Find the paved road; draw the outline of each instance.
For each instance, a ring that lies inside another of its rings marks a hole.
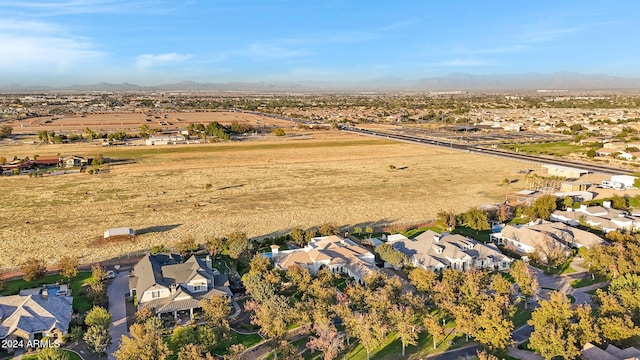
[[[422,144],[444,147],[461,151],[493,156],[509,158],[537,163],[550,164],[575,167],[595,172],[609,174],[632,174],[633,171],[619,168],[589,163],[580,162],[563,159],[544,157],[521,153],[517,153],[491,148],[481,148],[475,145],[471,145],[462,143],[455,143],[451,141],[442,139],[418,138],[420,137],[370,130],[361,128],[344,126],[341,130],[390,139],[400,141]]]
[[[112,354],[120,345],[121,336],[128,333],[126,317],[126,309],[125,296],[129,294],[128,281],[128,271],[121,271],[116,276],[116,278],[110,281],[107,287],[107,291],[109,300],[109,311],[112,316],[112,322],[109,328],[109,332],[112,338],[112,345],[108,349],[108,360],[115,360]]]
[[[461,358],[468,358],[472,357],[477,356],[477,352],[480,346],[474,343],[470,343],[470,344],[458,349],[452,350],[437,354],[429,355],[425,358],[432,360],[457,360]]]
[[[529,339],[530,336],[533,331],[534,330],[532,326],[528,325],[525,325],[513,331],[512,336],[513,340],[517,343],[519,344]]]

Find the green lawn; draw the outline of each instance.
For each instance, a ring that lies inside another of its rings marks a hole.
[[[458,226],[451,232],[454,234],[460,234],[467,237],[486,243],[490,241],[489,235],[493,232],[490,230],[477,231],[468,227]]]
[[[569,258],[566,262],[559,266],[554,268],[549,268],[548,266],[534,262],[530,262],[531,265],[540,269],[544,271],[545,274],[549,275],[566,274],[574,273],[577,271],[570,266],[572,259],[573,258]]]
[[[82,359],[79,355],[74,352],[63,349],[64,353],[68,354],[69,360],[82,360]],[[38,355],[36,354],[32,354],[34,355],[26,355],[22,357],[22,359],[27,360],[36,360],[38,359]]]
[[[93,280],[92,273],[90,272],[80,272],[74,277],[70,279],[70,287],[72,291],[73,303],[73,310],[78,313],[82,314],[89,310],[93,305],[90,299],[85,296],[82,287]],[[48,284],[52,284],[64,282],[65,280],[61,275],[57,274],[53,275],[48,275],[37,281],[26,281],[21,279],[6,281],[2,295],[6,296],[18,294],[20,290],[33,288]]]
[[[520,304],[517,308],[515,315],[514,313],[513,321],[514,329],[516,329],[526,324],[529,319],[531,319],[532,310],[530,308],[528,309],[524,309],[524,304]]]
[[[432,337],[426,332],[422,332],[417,341],[417,346],[406,346],[406,353],[405,358],[411,355],[415,358],[419,358],[435,352],[439,352],[460,347],[467,344],[463,335],[456,335],[452,332],[442,341],[438,345],[434,351]],[[371,359],[386,360],[393,360],[401,358],[402,346],[400,340],[397,338],[395,333],[391,333],[379,347],[371,353]],[[349,360],[366,360],[367,356],[366,350],[359,344],[345,355],[345,358]]]
[[[435,232],[440,233],[442,232],[442,228],[435,226],[431,227],[423,227],[401,231],[400,233],[408,238],[413,238],[429,230],[431,230]]]
[[[593,280],[591,276],[589,276],[579,279],[571,281],[570,285],[574,288],[580,288],[588,286],[595,284],[604,282],[608,280],[605,276],[597,274]]]
[[[505,146],[508,150],[523,152],[537,154],[559,156],[564,156],[573,153],[581,153],[586,152],[589,148],[579,145],[571,144],[567,142],[551,142],[547,143],[523,144],[510,144]]]

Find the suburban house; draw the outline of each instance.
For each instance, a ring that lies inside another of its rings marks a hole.
[[[210,257],[203,259],[193,256],[183,263],[179,255],[173,254],[158,254],[145,256],[134,267],[132,276],[129,281],[130,295],[136,295],[138,302],[138,308],[149,308],[160,317],[164,314],[171,314],[176,320],[181,315],[189,314],[191,320],[196,312],[201,311],[200,301],[216,296],[233,296],[228,286],[228,278],[212,267]]]
[[[388,242],[393,248],[407,255],[414,266],[436,271],[440,271],[447,268],[462,270],[468,270],[474,268],[496,270],[505,270],[509,268],[512,259],[502,254],[494,243],[485,244],[458,234],[454,235],[445,233],[441,234],[429,230],[412,239],[399,234],[389,235]]]
[[[581,352],[581,357],[586,360],[640,360],[640,350],[634,347],[630,347],[623,349],[617,347],[609,343],[604,350],[590,343],[586,343]]]
[[[293,265],[303,266],[309,269],[311,273],[315,274],[322,269],[326,268],[333,273],[345,274],[353,278],[359,283],[363,283],[367,275],[379,271],[375,264],[375,256],[365,248],[360,246],[348,239],[336,235],[312,238],[304,248],[298,249],[279,251],[278,246],[272,246],[271,258],[276,266],[282,269],[286,269]]]
[[[611,208],[609,202],[605,202],[604,206],[590,206],[582,205],[577,209],[568,208],[566,211],[555,210],[550,217],[551,220],[561,222],[572,226],[576,226],[582,223],[589,226],[601,229],[605,233],[612,231],[622,230],[631,231],[640,229],[640,219],[634,216],[628,215],[626,211]]]
[[[74,155],[74,156],[63,157],[61,160],[61,164],[65,167],[78,167],[85,166],[89,164],[91,159],[89,159]]]
[[[508,246],[523,254],[533,253],[537,253],[541,250],[547,250],[560,247],[563,249],[586,247],[592,246],[598,244],[606,243],[603,239],[592,233],[568,226],[564,223],[541,221],[522,226],[518,225],[507,225],[498,233],[494,233],[490,234],[491,240],[498,244]]]
[[[40,339],[47,337],[51,340],[62,340],[62,336],[68,333],[70,323],[72,315],[72,296],[57,296],[45,288],[23,291],[20,295],[0,296],[0,340],[16,340],[21,338],[26,341]]]

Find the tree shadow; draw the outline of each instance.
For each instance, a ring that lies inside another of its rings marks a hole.
[[[176,228],[182,225],[183,224],[174,224],[170,225],[165,225],[153,226],[137,230],[136,231],[136,235],[141,235],[151,233],[155,233],[164,232],[175,229]]]

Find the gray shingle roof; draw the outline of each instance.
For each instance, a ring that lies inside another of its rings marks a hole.
[[[15,329],[20,329],[28,333],[35,333],[57,329],[64,333],[67,332],[72,313],[72,297],[50,297],[46,300],[39,295],[14,295],[10,296],[0,297],[0,314],[2,317],[2,322],[0,325],[0,338],[4,338],[12,333]]]

